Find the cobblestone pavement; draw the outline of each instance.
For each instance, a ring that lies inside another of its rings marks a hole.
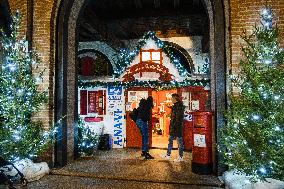
[[[187,152],[184,154],[185,161],[177,163],[172,160],[177,157],[177,150],[173,151],[171,160],[164,160],[160,158],[160,154],[165,153],[165,150],[153,149],[149,152],[156,158],[152,160],[144,160],[140,155],[140,151],[137,149],[115,149],[117,150],[105,151],[99,151],[92,157],[86,157],[75,161],[60,169],[53,169],[50,174],[40,180],[35,182],[29,183],[27,189],[33,189],[56,188],[61,189],[94,188],[98,188],[102,189],[107,188],[140,189],[144,188],[163,189],[161,188],[170,189],[180,188],[183,189],[187,188],[194,189],[217,189],[223,185],[215,175],[198,175],[191,172],[191,153]]]

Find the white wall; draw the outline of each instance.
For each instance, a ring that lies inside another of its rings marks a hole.
[[[170,61],[170,60],[163,51],[162,55],[163,59],[163,61],[162,61],[164,66],[169,69],[170,73],[175,77],[172,79],[178,78],[179,76],[178,70],[175,67]],[[144,50],[153,49],[157,50],[160,49],[156,44],[154,40],[150,39],[146,41],[146,44],[140,49]],[[151,73],[147,74],[143,73],[143,78],[140,79],[147,80],[156,80],[159,76],[159,74],[155,74]],[[140,63],[140,53],[138,53],[132,62],[129,67],[134,65]],[[138,79],[140,76],[139,74],[135,74],[134,77]]]
[[[205,58],[208,58],[209,61],[209,54],[207,53],[202,53],[202,46],[201,44],[202,36],[189,36],[187,37],[177,37],[163,38],[159,38],[163,41],[173,42],[173,43],[177,44],[183,48],[188,52],[192,59],[195,67],[195,72],[197,72],[199,66],[201,69],[202,67],[205,62]],[[132,50],[136,47],[138,43],[138,39],[133,39],[135,40],[125,40],[123,41],[127,47],[131,50]],[[144,48],[147,48],[152,46],[153,45],[151,41],[150,43],[145,46]]]
[[[97,87],[92,88],[83,89],[81,90],[95,91],[102,90],[106,90],[106,115],[91,114],[85,115],[80,115],[80,88],[78,91],[78,105],[79,103],[78,109],[78,113],[83,120],[84,120],[85,117],[103,117],[103,121],[101,122],[85,122],[86,126],[90,126],[96,134],[109,134],[112,136],[113,148],[124,148],[122,147],[126,145],[124,143],[124,139],[126,136],[126,125],[124,117],[125,113],[125,100],[124,89],[122,89],[121,98],[116,100],[112,100],[109,98],[110,96],[107,88]],[[120,112],[118,113],[114,114],[116,113],[114,112]]]

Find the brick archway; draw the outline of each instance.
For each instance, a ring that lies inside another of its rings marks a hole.
[[[55,163],[60,166],[65,165],[77,157],[76,141],[77,129],[76,125],[77,119],[77,85],[76,60],[78,47],[77,22],[79,16],[89,0],[59,0],[55,3],[55,7],[53,12],[56,22],[54,27],[56,46],[55,50],[56,55],[55,64],[56,65],[55,72],[55,121],[63,118],[59,133],[57,144],[55,150]],[[226,106],[226,55],[229,55],[225,48],[226,44],[225,42],[227,31],[225,24],[227,22],[228,14],[226,17],[228,6],[227,7],[228,2],[220,0],[201,0],[207,10],[207,14],[209,19],[210,47],[209,47],[211,67],[211,105],[212,109],[215,113],[215,133],[213,133],[216,141],[218,142],[219,134],[217,131],[217,127],[221,127],[224,123],[223,111],[225,110]],[[220,172],[221,168],[219,163],[220,155],[215,161],[218,168],[214,172]],[[219,154],[215,153],[215,157]]]

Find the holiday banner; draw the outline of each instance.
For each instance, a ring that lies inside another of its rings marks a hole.
[[[125,123],[124,118],[125,112],[124,101],[123,88],[121,87],[114,87],[110,86],[109,88],[108,86],[107,103],[107,113],[110,117],[109,122],[113,127],[113,148],[123,148],[124,144],[125,130]]]

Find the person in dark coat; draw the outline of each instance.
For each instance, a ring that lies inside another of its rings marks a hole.
[[[178,94],[172,94],[172,98],[173,106],[171,106],[172,111],[171,114],[170,127],[169,131],[170,129],[169,135],[170,133],[169,140],[167,154],[161,156],[165,159],[170,159],[171,152],[173,145],[173,140],[176,139],[177,139],[179,152],[179,157],[174,161],[180,162],[178,161],[183,161],[183,151],[184,147],[183,142],[183,122],[185,106],[184,106],[182,100],[181,102],[180,98]]]
[[[144,156],[146,160],[147,159],[153,159],[153,155],[152,157],[149,153],[149,136],[148,121],[150,121],[151,117],[151,111],[153,107],[153,99],[150,95],[147,99],[148,100],[142,99],[140,101],[138,109],[137,107],[138,113],[136,123],[137,127],[138,127],[142,137],[142,152],[141,156]]]

